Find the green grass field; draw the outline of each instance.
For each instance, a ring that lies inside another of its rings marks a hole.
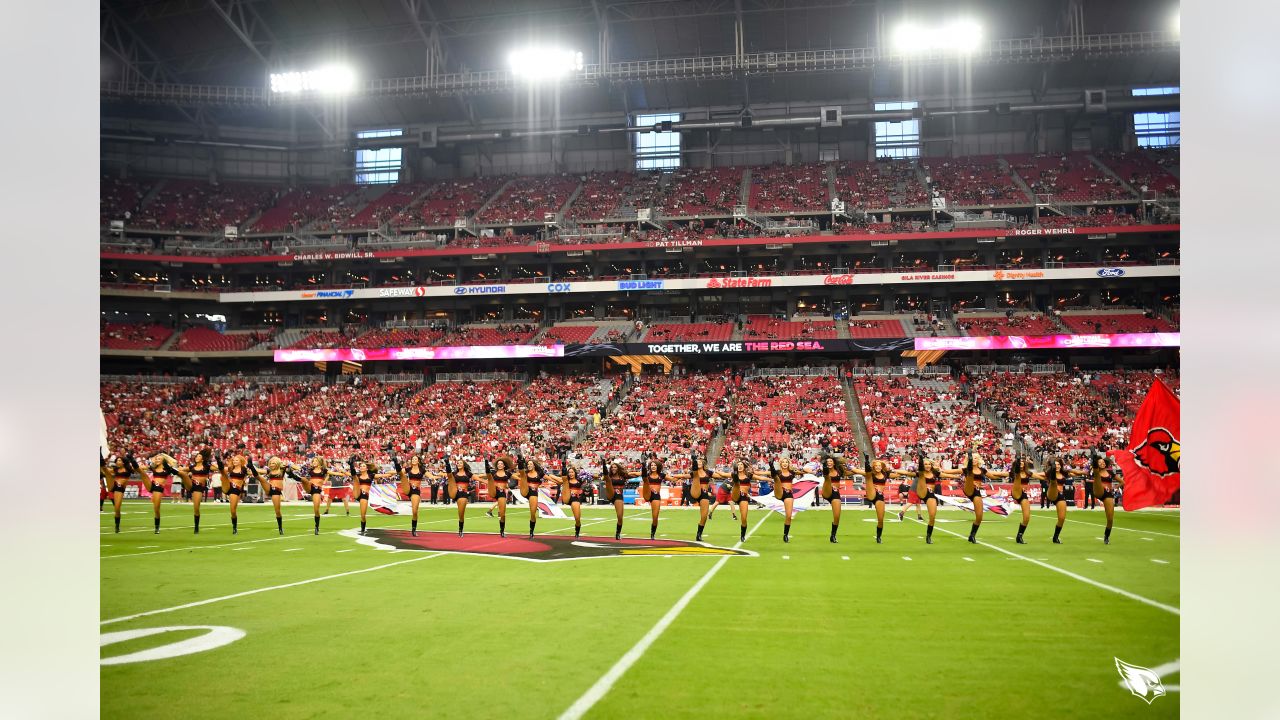
[[[976,546],[965,542],[971,515],[941,510],[933,546],[924,545],[924,525],[889,515],[882,544],[875,545],[873,513],[847,508],[836,546],[827,541],[831,513],[825,508],[798,514],[789,545],[781,542],[782,517],[753,508],[746,548],[756,557],[618,557],[539,563],[496,557],[378,549],[336,533],[358,526],[358,516],[326,515],[320,536],[313,536],[309,506],[285,507],[285,537],[278,536],[270,506],[240,506],[240,534],[231,536],[226,505],[205,503],[200,536],[192,535],[190,505],[165,503],[163,531],[152,534],[149,502],[128,502],[120,535],[113,533],[109,504],[101,517],[101,633],[175,626],[231,626],[246,634],[228,645],[168,659],[101,666],[101,708],[105,718],[504,718],[558,718],[594,686],[602,691],[586,718],[886,718],[1177,717],[1177,690],[1148,704],[1121,686],[1113,658],[1154,669],[1179,659],[1179,515],[1167,512],[1119,513],[1111,546],[1102,545],[1102,511],[1069,513],[1062,545],[1051,545],[1052,513],[1036,511],[1024,545],[1013,544],[1018,521],[987,514]],[[104,659],[201,636],[189,629],[104,645]],[[738,523],[721,507],[703,540],[730,548],[738,541]],[[665,510],[660,535],[692,540],[697,513]],[[596,684],[666,616],[673,619],[609,686]],[[456,509],[424,506],[419,530],[456,531]],[[583,535],[612,536],[611,508],[585,510]],[[476,506],[468,511],[467,533],[497,533],[497,523]],[[629,508],[625,535],[648,537],[648,509]],[[409,517],[370,513],[370,528],[409,528]],[[539,534],[572,534],[572,520],[541,519]],[[527,529],[527,509],[512,509],[508,526],[515,538]],[[677,614],[672,607],[719,566]],[[1163,671],[1166,686],[1178,684],[1175,669]]]

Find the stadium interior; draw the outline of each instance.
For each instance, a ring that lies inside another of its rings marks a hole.
[[[890,459],[896,470],[923,454],[956,468],[976,449],[993,469],[1063,453],[1079,468],[1093,452],[1127,448],[1132,420],[1156,378],[1179,392],[1180,246],[1180,74],[1176,5],[1150,0],[984,0],[977,2],[814,0],[558,0],[512,3],[453,0],[209,0],[101,0],[100,402],[111,450],[186,459],[202,447],[304,463],[315,454],[340,463],[357,453],[389,469],[394,455],[493,457],[520,449],[540,462],[664,456],[671,472],[688,471],[691,454],[721,469],[742,458],[763,469],[781,453],[811,461],[829,453]],[[771,693],[763,705],[707,709],[701,716],[796,716]],[[807,708],[811,715],[931,716],[876,701],[860,709]],[[568,702],[474,711],[492,717],[557,716]],[[618,693],[606,694],[592,717],[639,716]],[[1159,577],[1143,590],[1176,605],[1176,568],[1171,591]],[[850,508],[865,495],[862,482],[841,485]],[[943,666],[955,669],[963,652],[943,646]],[[1171,641],[1152,652],[1177,655],[1177,617]],[[1013,704],[991,718],[1036,713]],[[1111,712],[1084,699],[1081,712]]]

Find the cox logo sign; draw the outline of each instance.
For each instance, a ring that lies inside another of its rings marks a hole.
[[[1097,271],[1097,276],[1101,278],[1110,278],[1121,277],[1125,275],[1125,272],[1122,268],[1115,267],[1111,268],[1102,268]]]
[[[549,293],[566,293],[571,291],[571,284],[562,282],[563,283],[551,283],[546,286],[546,291]]]

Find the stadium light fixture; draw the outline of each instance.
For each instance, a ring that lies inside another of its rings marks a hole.
[[[275,73],[270,74],[270,89],[272,93],[285,94],[319,93],[324,94],[347,94],[356,88],[356,75],[353,69],[347,66],[334,64],[322,67],[313,70]]]
[[[515,77],[533,82],[556,81],[583,69],[583,53],[576,51],[551,47],[527,47],[511,51],[507,57],[511,71]]]
[[[958,19],[941,25],[926,26],[911,22],[905,22],[897,26],[891,34],[891,43],[894,51],[904,55],[920,54],[934,51],[964,55],[969,54],[977,50],[981,44],[983,36],[981,25],[972,19]]]

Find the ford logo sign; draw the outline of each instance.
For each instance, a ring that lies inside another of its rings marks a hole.
[[[1103,278],[1110,278],[1121,277],[1125,275],[1125,272],[1122,268],[1114,267],[1112,268],[1103,268],[1098,270],[1097,273],[1098,277]]]

